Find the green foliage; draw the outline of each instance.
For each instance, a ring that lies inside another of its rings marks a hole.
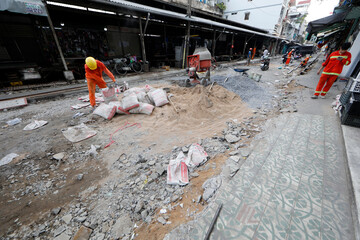
[[[217,4],[216,5],[219,9],[223,11],[226,10],[226,7],[224,3],[222,2]]]

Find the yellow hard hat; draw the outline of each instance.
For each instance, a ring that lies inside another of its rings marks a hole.
[[[92,57],[87,57],[85,61],[86,65],[90,68],[88,69],[94,70],[98,67],[97,66],[96,60]]]

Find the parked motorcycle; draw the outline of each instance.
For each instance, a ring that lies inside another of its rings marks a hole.
[[[269,56],[262,56],[261,59],[261,64],[260,66],[262,71],[265,71],[269,69],[270,60]]]

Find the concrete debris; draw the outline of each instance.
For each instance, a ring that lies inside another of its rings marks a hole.
[[[250,155],[251,151],[248,149],[241,149],[240,152],[241,156],[244,157],[248,157]]]
[[[65,226],[61,226],[55,230],[54,233],[54,237],[58,236],[59,235],[65,231],[66,229],[66,227]]]
[[[240,157],[236,156],[231,156],[229,159],[236,163],[238,163],[240,159]]]
[[[65,152],[61,152],[59,153],[58,153],[54,155],[53,154],[53,159],[60,161],[64,158],[66,153]]]
[[[160,218],[157,218],[157,221],[162,224],[165,225],[166,224],[166,220],[162,217],[158,217]]]
[[[111,235],[112,237],[116,239],[120,239],[129,234],[132,230],[133,223],[128,215],[124,215],[119,218],[118,218],[112,228]]]
[[[226,136],[225,134],[225,138],[228,143],[234,143],[238,142],[241,138],[231,134],[227,134]]]
[[[62,220],[67,224],[69,224],[72,219],[72,215],[70,214],[68,214],[64,216],[63,215]]]
[[[74,240],[87,240],[89,239],[91,234],[93,230],[87,227],[83,226],[82,225],[75,235],[73,239]]]
[[[65,233],[62,233],[62,234],[54,238],[54,240],[70,240],[71,237]]]
[[[51,210],[51,213],[54,215],[58,215],[60,213],[61,209],[61,207],[57,207],[59,208],[55,208]]]
[[[212,178],[211,178],[205,181],[202,186],[203,190],[204,188],[203,199],[208,202],[210,198],[214,195],[217,190],[221,185],[222,182],[221,177],[222,176],[217,176]]]
[[[78,174],[77,176],[77,180],[80,181],[83,179],[84,174]]]

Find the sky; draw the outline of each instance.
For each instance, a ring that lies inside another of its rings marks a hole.
[[[339,1],[340,0],[312,0],[308,10],[308,15],[306,19],[307,22],[313,21],[330,15],[332,14],[334,7],[338,5]]]

